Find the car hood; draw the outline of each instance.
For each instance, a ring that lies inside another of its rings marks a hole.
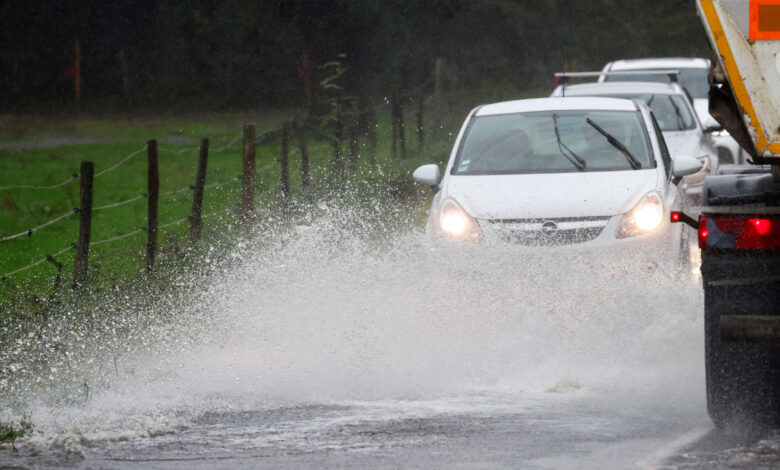
[[[706,99],[698,98],[694,100],[694,104],[693,102],[694,109],[699,119],[703,126],[705,126],[713,124],[717,124],[714,118],[709,114],[708,107],[708,100]]]
[[[691,131],[664,131],[663,135],[672,158],[682,156],[699,157],[708,153],[707,149],[702,148],[701,136],[696,130]]]
[[[513,219],[611,216],[627,212],[647,193],[657,187],[657,172],[654,168],[648,170],[520,175],[452,175],[448,180],[445,196],[452,197],[472,216],[479,219]]]

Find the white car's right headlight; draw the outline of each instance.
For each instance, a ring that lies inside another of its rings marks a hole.
[[[652,232],[660,227],[664,220],[664,208],[659,195],[655,192],[651,192],[644,197],[632,210],[623,215],[616,234],[617,238],[626,238]]]
[[[480,234],[479,228],[475,219],[468,214],[453,200],[446,200],[442,205],[439,215],[439,226],[444,233],[454,238],[475,240],[479,238]]]

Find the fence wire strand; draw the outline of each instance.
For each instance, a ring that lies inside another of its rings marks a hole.
[[[45,185],[41,186],[27,185],[5,186],[0,186],[0,190],[21,189],[33,189],[38,190],[55,189],[66,185],[78,179],[81,175],[74,173],[66,180],[60,183],[52,185]],[[98,177],[114,170],[125,163],[138,154],[144,151],[148,147],[144,146],[144,147],[133,152],[119,161],[111,167],[95,174],[94,177]]]
[[[96,211],[118,207],[135,201],[141,199],[149,197],[147,193],[142,194],[137,196],[129,199],[101,206],[96,207],[92,209],[93,212]]]
[[[146,150],[148,146],[144,145],[142,148],[137,150],[120,160],[108,169],[100,171],[93,176],[96,178],[114,170],[128,161],[140,153]]]
[[[23,267],[11,272],[1,275],[0,274],[0,278],[6,278],[9,276],[25,271],[42,263],[47,261],[47,257],[40,260]],[[55,257],[60,255],[74,248],[76,246],[72,244],[66,248],[47,256]]]
[[[157,150],[160,152],[165,152],[170,153],[179,154],[196,151],[200,150],[200,147],[192,147],[181,149],[175,150],[162,147]],[[221,147],[210,149],[209,148],[209,152],[220,152],[231,149],[235,142],[239,140],[243,135],[239,134],[232,139],[229,143]]]
[[[48,221],[38,226],[19,233],[2,238],[0,238],[0,243],[24,236],[32,236],[33,233],[38,231],[53,224],[74,214],[78,212],[76,209],[73,209],[67,213]]]
[[[34,189],[38,190],[53,189],[61,187],[66,185],[70,183],[79,178],[79,175],[74,173],[66,180],[60,183],[54,185],[46,186],[21,185],[15,186],[0,186],[0,190],[21,189]]]
[[[126,238],[137,234],[146,231],[142,228],[117,236],[106,239],[93,242],[90,243],[90,247],[94,246],[108,243]]]

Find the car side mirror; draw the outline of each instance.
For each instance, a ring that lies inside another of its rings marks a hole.
[[[413,179],[418,182],[429,186],[436,190],[437,190],[441,181],[441,172],[438,165],[434,164],[428,164],[418,167],[413,173]]]
[[[671,171],[675,184],[684,177],[695,173],[701,170],[703,166],[701,162],[697,159],[689,156],[678,156],[672,160],[672,171]]]

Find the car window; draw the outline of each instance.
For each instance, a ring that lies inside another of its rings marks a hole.
[[[643,169],[654,167],[650,154],[646,131],[637,111],[546,111],[475,117],[471,122],[460,147],[453,170],[453,174],[503,174],[575,172],[579,171],[571,152],[586,163],[584,171],[616,171],[632,169],[625,156],[587,121],[589,119],[624,145],[638,161]],[[555,126],[557,120],[560,144],[556,136]]]
[[[652,121],[654,130],[657,138],[660,150],[661,156],[667,176],[669,176],[671,172],[671,165],[672,165],[670,153],[664,139],[663,135],[655,117],[652,111],[650,115]]]
[[[686,88],[693,98],[698,99],[707,99],[709,90],[708,73],[708,68],[684,68],[670,67],[669,70],[679,70],[678,83],[682,86]],[[605,76],[604,81],[633,81],[656,82],[667,83],[671,81],[668,75],[646,75],[638,74],[634,75]],[[647,69],[648,71],[653,69]]]
[[[649,106],[656,117],[660,128],[664,131],[677,131],[690,130],[696,128],[696,121],[693,113],[690,109],[689,103],[686,98],[681,95],[667,94],[640,94],[619,94],[597,95],[600,96],[618,98],[635,99],[643,102]]]

